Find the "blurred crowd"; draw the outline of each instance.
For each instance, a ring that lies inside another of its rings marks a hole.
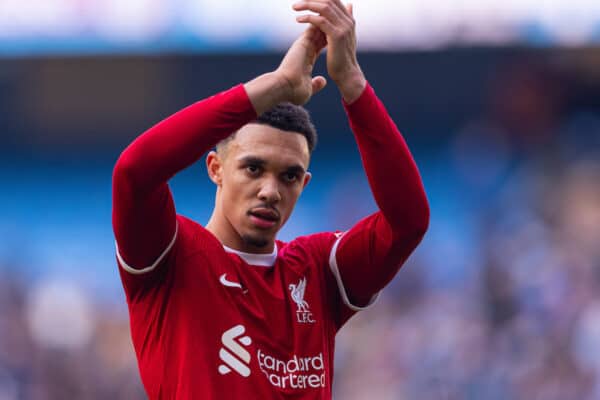
[[[552,87],[529,68],[529,75],[513,70],[508,81],[501,79],[488,108],[479,119],[466,122],[440,154],[417,154],[432,206],[431,229],[420,247],[371,309],[355,316],[339,334],[336,355],[335,398],[344,400],[391,399],[448,400],[600,400],[600,115],[583,107],[558,114]],[[145,399],[130,338],[124,298],[114,302],[98,301],[72,279],[30,279],[18,265],[0,257],[0,400]],[[350,198],[357,203],[370,201],[368,192],[334,184],[328,199]],[[333,217],[351,225],[359,215],[347,212]],[[344,210],[362,209],[347,203]]]
[[[0,276],[0,400],[139,399],[145,398],[138,374],[126,316],[120,309],[109,309],[90,303],[90,297],[71,281],[46,281],[32,288],[18,278],[19,274],[8,274],[4,272]]]

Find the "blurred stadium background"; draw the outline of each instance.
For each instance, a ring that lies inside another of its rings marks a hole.
[[[337,338],[335,397],[346,400],[373,399],[600,400],[600,110],[600,2],[588,0],[525,0],[440,2],[432,0],[355,0],[361,65],[404,134],[421,169],[432,208],[431,228],[423,243],[372,309],[354,318]],[[285,48],[302,29],[295,24],[290,1],[200,0],[48,0],[41,2],[0,0],[0,373],[0,399],[144,399],[129,335],[126,306],[117,273],[110,219],[112,167],[122,149],[147,127],[187,104],[276,67]],[[321,135],[312,166],[313,178],[281,238],[322,230],[345,229],[374,207],[335,87],[331,85],[308,105]],[[171,181],[179,212],[205,223],[212,207],[213,189],[200,163]]]

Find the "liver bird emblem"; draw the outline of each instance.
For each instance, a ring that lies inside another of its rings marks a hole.
[[[304,299],[305,290],[306,286],[306,278],[302,278],[297,284],[290,284],[289,287],[291,294],[292,299],[293,299],[297,306],[297,312],[308,312],[309,305]]]

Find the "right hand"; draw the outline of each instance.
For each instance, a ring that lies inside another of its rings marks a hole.
[[[324,88],[326,84],[326,79],[322,76],[312,77],[313,68],[320,53],[327,44],[326,38],[322,31],[316,27],[311,25],[292,45],[284,57],[280,65],[274,73],[286,88],[287,91],[286,100],[297,105],[304,105],[315,94]]]

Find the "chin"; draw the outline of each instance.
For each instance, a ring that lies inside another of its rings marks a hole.
[[[253,247],[259,248],[263,248],[269,245],[272,242],[266,237],[267,236],[246,234],[247,235],[242,235],[242,240],[247,244]]]

